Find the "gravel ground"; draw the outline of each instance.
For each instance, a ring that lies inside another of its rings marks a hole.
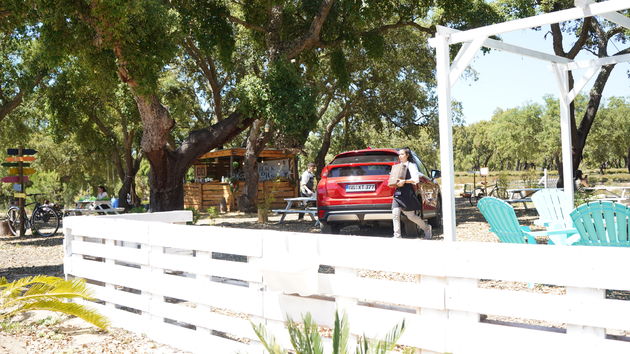
[[[20,323],[4,324],[0,323],[0,353],[142,353],[146,352],[161,353],[177,353],[181,351],[154,342],[144,337],[119,329],[112,329],[108,332],[103,332],[77,319],[71,319],[51,313],[29,313],[28,318]],[[63,276],[63,263],[62,235],[45,238],[28,235],[22,238],[7,236],[0,236],[0,277],[5,277],[10,281],[18,278],[40,274]],[[198,224],[210,224],[218,226],[319,233],[319,228],[307,217],[301,221],[297,221],[297,216],[288,216],[283,224],[278,224],[279,216],[271,216],[269,224],[258,224],[254,215],[232,213],[213,220],[203,219]],[[470,206],[466,200],[458,199],[456,204],[458,240],[466,241],[498,242],[497,238],[489,232],[487,224],[477,209]],[[519,290],[562,293],[565,289],[538,285],[533,289],[528,289],[526,284],[489,281],[483,281],[480,286]],[[349,227],[342,229],[341,234],[391,237],[391,226],[376,228]],[[403,274],[391,274],[380,272],[361,272],[360,276],[406,280],[413,278]],[[536,214],[532,208],[525,210],[517,206],[516,211],[522,224],[530,224]],[[442,238],[442,230],[437,227],[434,231],[434,239],[438,240]],[[534,325],[550,325],[560,327],[564,324],[549,324],[530,322]],[[493,321],[510,320],[502,318],[488,318]]]

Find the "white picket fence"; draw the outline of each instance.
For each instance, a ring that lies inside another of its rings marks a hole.
[[[630,342],[622,336],[630,329],[630,301],[605,298],[603,289],[630,290],[630,250],[624,248],[425,241],[421,240],[322,235],[173,224],[191,219],[187,211],[117,216],[83,216],[64,219],[65,245],[65,271],[68,276],[88,279],[99,303],[90,303],[109,317],[115,326],[146,334],[152,338],[185,350],[210,353],[263,352],[250,322],[263,322],[285,347],[290,347],[284,322],[288,316],[296,320],[309,311],[320,325],[332,328],[335,310],[346,311],[352,334],[381,337],[404,319],[406,330],[398,343],[429,352],[475,353],[630,353]],[[478,287],[481,279],[557,285],[566,288],[566,295]],[[483,320],[486,316],[506,318],[513,322],[541,321],[558,327],[526,326],[505,322]],[[391,280],[386,275],[378,279],[363,276],[365,270],[405,274],[404,279]],[[331,267],[335,274],[317,272],[321,264]]]

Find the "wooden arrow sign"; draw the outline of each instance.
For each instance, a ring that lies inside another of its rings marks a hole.
[[[37,151],[33,149],[22,149],[22,155],[33,155],[37,153]],[[16,156],[19,155],[19,149],[7,149],[7,154],[10,155]]]
[[[11,167],[10,169],[9,167],[9,175],[14,176],[18,176],[20,173],[19,168],[15,167]],[[22,174],[25,175],[30,175],[35,173],[35,169],[33,168],[23,168]]]
[[[27,176],[22,176],[22,178],[19,177],[21,176],[7,176],[9,177],[5,177],[1,178],[1,182],[6,183],[24,183],[29,181],[29,177]]]
[[[5,161],[10,162],[21,162],[19,161],[26,162],[31,162],[36,160],[36,157],[32,156],[11,156],[6,158],[5,157]]]
[[[18,167],[20,166],[20,162],[3,162],[5,163],[1,163],[0,165],[4,167]],[[30,163],[22,163],[22,166],[25,167],[29,167],[30,165]]]

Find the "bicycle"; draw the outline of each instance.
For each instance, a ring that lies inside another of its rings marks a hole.
[[[29,219],[25,209],[23,210],[24,215],[25,229],[29,229],[30,228],[33,234],[44,237],[48,237],[54,235],[60,227],[60,222],[61,218],[57,212],[51,207],[46,204],[42,204],[35,200],[35,201],[27,204],[24,206],[35,205]],[[7,213],[8,226],[11,232],[14,236],[18,236],[21,228],[20,219],[20,211],[19,207],[14,205],[10,207]],[[26,196],[34,197],[41,194],[29,194]]]
[[[507,199],[507,191],[504,187],[500,187],[495,180],[495,183],[489,186],[487,186],[485,182],[481,182],[481,186],[477,187],[473,190],[471,192],[469,196],[469,201],[472,206],[476,206],[480,199],[487,196],[491,196],[502,199]],[[489,187],[491,187],[490,191],[488,192]]]

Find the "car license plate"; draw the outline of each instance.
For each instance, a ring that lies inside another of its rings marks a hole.
[[[375,184],[348,184],[350,185],[346,185],[346,192],[370,192],[375,191]]]

